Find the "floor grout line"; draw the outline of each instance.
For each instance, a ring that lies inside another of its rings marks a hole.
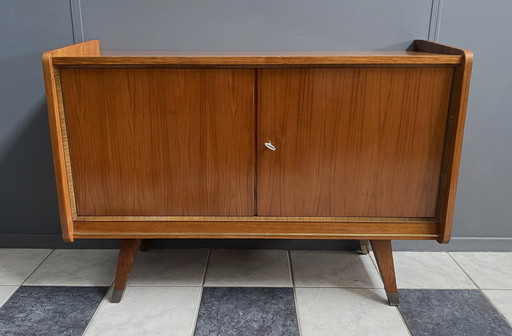
[[[12,297],[21,286],[19,285],[0,285],[0,287],[15,287],[15,288],[9,296],[2,301],[0,301],[0,308]]]
[[[409,327],[405,319],[401,313],[399,306],[397,307],[395,307],[399,315],[401,320],[410,336],[413,336],[412,331]]]
[[[204,290],[204,286],[209,263],[212,249],[210,248],[208,251],[205,264],[205,268],[204,268],[202,281],[201,283],[199,297],[196,308],[194,318],[192,325],[191,336],[194,336],[197,325],[199,315],[200,305],[201,307],[202,298]]]
[[[291,251],[287,250],[288,261],[289,269],[292,285],[292,291],[294,300],[295,308],[295,313],[297,321],[297,327],[299,335],[300,336],[302,335],[300,319],[299,314],[298,303],[294,277],[292,260],[291,259]]]
[[[203,273],[202,281],[201,283],[201,287],[204,287],[207,273],[208,268],[210,259],[211,258],[212,250],[213,249],[208,249],[208,251],[206,259],[205,267]]]
[[[472,278],[466,271],[457,261],[451,254],[450,252],[446,252],[455,263],[463,272],[470,280],[476,287],[476,289],[482,290]]]
[[[374,257],[372,258],[373,253],[372,252],[374,251],[369,251],[368,256],[370,259],[374,267],[377,271],[380,277],[380,272],[377,265],[375,259],[374,261]],[[394,251],[393,253],[393,260],[394,258]],[[395,268],[395,274],[396,272],[396,266]]]
[[[196,306],[194,318],[192,325],[191,334],[189,335],[194,336],[197,325],[202,299],[204,288],[205,287],[200,287],[200,291],[198,299]]]
[[[110,302],[107,297],[111,290],[110,286],[105,293],[102,299],[98,305],[97,306],[94,312],[88,322],[82,333],[82,336],[86,335],[86,333],[89,328],[91,324],[91,323],[97,314],[101,306],[102,306],[106,303],[104,302],[110,303]]]
[[[495,305],[491,299],[485,292],[486,291],[494,291],[492,290],[480,290],[480,291],[489,302],[491,305],[498,313],[502,318],[504,320],[509,324],[512,329],[512,320],[510,321],[506,318],[504,313]],[[498,288],[497,291],[500,291]],[[505,289],[504,291],[506,291]]]
[[[35,267],[32,271],[24,280],[19,286],[24,286],[26,282],[35,272],[50,256],[54,253],[56,249],[52,249],[50,253]]]

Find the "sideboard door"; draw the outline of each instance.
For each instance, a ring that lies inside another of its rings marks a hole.
[[[258,164],[257,177],[257,214],[261,216],[355,216],[400,217],[435,217],[449,100],[453,69],[445,67],[405,68],[385,68],[264,69],[258,72],[258,126],[257,149]]]
[[[254,216],[254,131],[254,69],[150,69],[62,68],[60,73],[72,171],[72,177],[78,216],[126,216],[193,215]]]

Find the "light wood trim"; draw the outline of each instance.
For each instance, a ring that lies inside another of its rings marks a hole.
[[[462,58],[462,62],[455,70],[452,88],[449,116],[447,123],[446,142],[444,154],[444,161],[442,171],[444,172],[441,181],[438,213],[441,221],[440,234],[438,241],[440,243],[448,243],[451,235],[459,169],[460,163],[465,121],[470,84],[470,80],[473,61],[473,55],[472,51],[457,48],[429,41],[419,40],[415,40],[414,47],[415,51],[455,55],[460,55]]]
[[[332,240],[421,240],[435,240],[440,236],[437,234],[413,234],[405,235],[400,233],[398,234],[299,234],[275,233],[271,234],[243,233],[228,233],[220,234],[198,233],[191,232],[189,233],[150,233],[140,232],[136,233],[116,232],[110,233],[75,233],[75,238],[80,239],[310,239],[315,240],[319,239]]]
[[[70,180],[67,174],[67,167],[70,165],[65,163],[70,157],[66,155],[65,148],[66,139],[60,131],[63,121],[61,117],[59,103],[59,94],[56,76],[56,71],[53,61],[53,57],[57,55],[63,56],[68,55],[99,55],[99,41],[95,40],[59,49],[44,52],[42,56],[42,60],[48,111],[49,122],[55,173],[58,199],[59,205],[59,212],[62,230],[63,239],[66,241],[73,241],[73,222],[72,201],[73,197],[69,191],[69,186]]]
[[[77,210],[76,196],[75,192],[74,181],[72,171],[72,165],[69,144],[67,125],[66,117],[64,111],[65,111],[64,107],[60,71],[56,70],[54,74],[55,82],[57,93],[57,98],[58,110],[60,122],[60,129],[64,154],[65,171],[67,178],[68,195],[69,195],[71,210],[71,214],[74,221],[78,213]]]
[[[227,65],[231,66],[248,65],[255,67],[277,65],[281,66],[290,65],[336,65],[343,64],[348,65],[352,64],[365,65],[393,65],[397,64],[426,65],[453,65],[460,64],[462,57],[455,55],[446,55],[409,51],[386,51],[364,52],[324,51],[280,51],[235,52],[198,51],[103,51],[97,56],[85,55],[60,55],[54,59],[55,64],[63,66],[68,65],[190,65]]]
[[[138,221],[171,222],[227,222],[231,221],[238,222],[313,222],[356,223],[437,223],[437,218],[420,218],[390,217],[287,217],[257,216],[240,217],[238,216],[75,216],[74,221],[93,222],[103,221],[136,222]]]
[[[369,222],[347,223],[334,222],[330,223],[308,222],[260,222],[256,221],[248,222],[174,222],[142,221],[129,223],[116,221],[92,222],[76,221],[75,226],[75,237],[80,238],[252,238],[310,239],[434,239],[438,237],[439,223],[407,223],[399,222],[379,223]]]

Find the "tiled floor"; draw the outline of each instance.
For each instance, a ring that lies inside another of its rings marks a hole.
[[[319,251],[251,250],[153,250],[139,254],[122,303],[110,304],[110,287],[114,278],[117,250],[42,250],[0,249],[0,336],[63,335],[178,335],[196,336],[215,335],[314,336],[327,335],[512,335],[512,253],[454,253],[400,252],[394,254],[401,303],[399,308],[389,306],[372,255],[359,255],[354,252]]]

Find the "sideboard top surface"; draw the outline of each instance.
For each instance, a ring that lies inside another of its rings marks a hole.
[[[415,47],[414,51],[105,51],[100,49],[100,43],[97,39],[72,46],[50,51],[53,64],[57,66],[117,66],[121,65],[144,66],[228,66],[262,67],[283,66],[355,66],[359,65],[382,66],[399,66],[403,65],[422,66],[457,66],[464,62],[463,55],[457,52],[432,52]],[[421,44],[421,41],[415,41],[415,44]]]
[[[333,51],[278,51],[237,52],[203,51],[101,51],[100,55],[60,56],[53,57],[54,65],[159,65],[224,65],[228,66],[241,65],[263,66],[268,65],[344,65],[370,64],[375,65],[411,64],[418,65],[424,64],[433,65],[453,65],[460,64],[462,57],[458,55],[448,55],[409,51],[361,52]]]

